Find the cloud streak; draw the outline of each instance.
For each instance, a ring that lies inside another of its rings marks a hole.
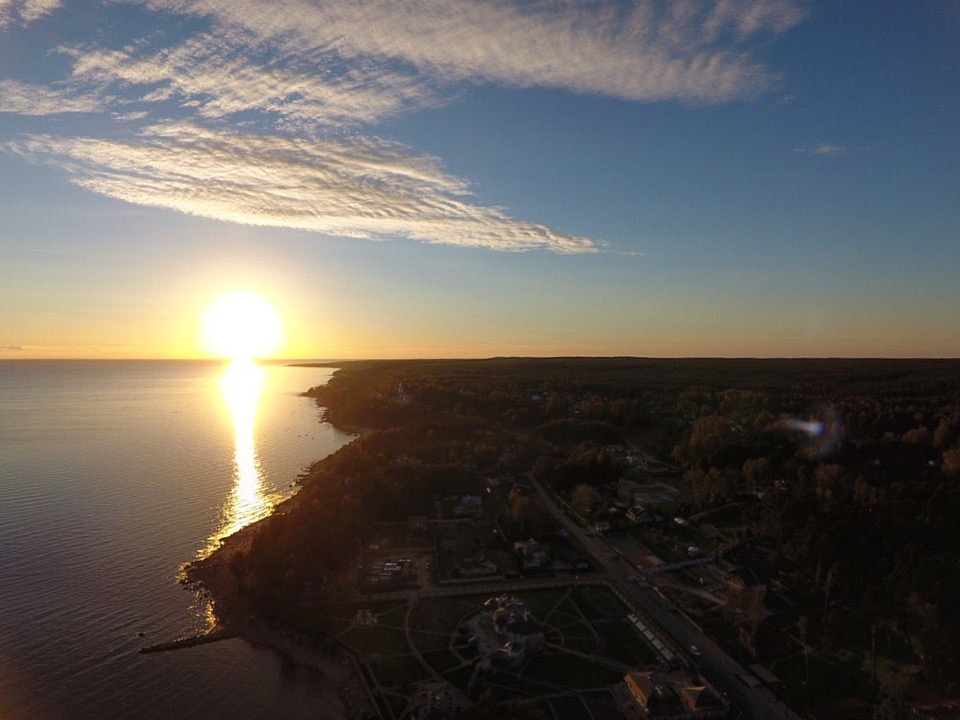
[[[847,153],[847,147],[833,144],[824,143],[819,145],[812,151],[814,155],[837,156]]]
[[[125,141],[88,138],[77,139],[38,135],[0,147],[28,159],[51,161],[69,170],[78,185],[108,196],[146,206],[162,207],[200,216],[250,225],[292,228],[332,235],[369,239],[404,238],[428,243],[511,251],[540,249],[563,253],[595,252],[598,246],[591,239],[560,234],[540,224],[514,220],[500,209],[467,203],[469,188],[463,180],[444,173],[434,158],[415,154],[403,146],[377,138],[360,136],[316,141],[283,137],[251,136],[176,123],[146,128],[136,139]]]
[[[282,58],[257,52],[250,34],[235,29],[229,33],[196,35],[177,47],[148,52],[135,45],[118,50],[67,48],[63,51],[75,59],[71,82],[114,97],[117,102],[158,109],[178,108],[206,121],[224,121],[244,113],[256,113],[290,132],[371,124],[405,109],[430,106],[438,101],[426,82],[416,77],[380,67],[346,67],[333,56],[326,56],[319,72],[317,65],[294,57]]]
[[[52,13],[62,5],[61,0],[0,0],[0,30],[13,24],[26,25],[32,22]]]
[[[72,113],[97,112],[103,110],[103,104],[95,95],[88,93],[79,94],[70,90],[25,83],[12,79],[0,80],[0,112],[14,113],[27,116],[39,116]]]
[[[458,83],[492,83],[520,87],[547,86],[638,101],[678,100],[705,104],[755,96],[773,86],[777,78],[749,56],[748,47],[757,36],[781,34],[801,21],[804,14],[792,0],[642,0],[629,4],[598,0],[565,3],[452,0],[329,0],[142,0],[151,10],[202,17],[213,23],[214,31],[198,33],[175,46],[156,47],[147,39],[119,49],[77,46],[60,48],[74,59],[71,83],[123,103],[190,112],[205,120],[223,121],[252,111],[282,130],[307,131],[372,124],[388,116],[441,103]]]
[[[862,154],[870,152],[870,147],[866,146],[853,147],[831,143],[821,143],[815,146],[794,148],[793,152],[800,154],[805,154],[822,156],[827,157],[837,157],[853,153]]]
[[[418,0],[414,2],[371,0],[143,0],[152,9],[210,17],[218,26],[218,32],[243,32],[290,57],[317,60],[332,52],[343,59],[395,63],[440,81],[492,82],[520,87],[547,86],[632,100],[653,101],[671,99],[707,103],[752,96],[771,88],[776,78],[748,54],[749,42],[758,36],[784,33],[803,19],[804,11],[792,0],[640,0],[627,4],[603,0],[556,3],[539,0],[522,4],[503,0]]]
[[[471,204],[467,183],[442,172],[437,160],[362,132],[386,118],[446,102],[472,84],[487,83],[521,88],[539,86],[637,101],[721,102],[752,97],[773,87],[777,78],[750,55],[755,43],[790,30],[805,16],[796,0],[404,0],[113,0],[142,6],[175,23],[169,35],[159,31],[119,47],[78,43],[57,48],[73,61],[69,77],[44,88],[10,79],[0,81],[0,111],[32,116],[98,111],[109,116],[121,134],[142,129],[124,139],[36,135],[5,145],[5,151],[64,166],[79,186],[130,202],[240,223],[291,228],[359,238],[403,237],[423,242],[511,250],[543,249],[568,253],[597,251],[597,242],[508,217],[502,209]],[[0,25],[27,22],[55,10],[60,0],[0,0]]]

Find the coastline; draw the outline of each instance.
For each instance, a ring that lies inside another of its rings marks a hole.
[[[374,429],[353,425],[338,423],[334,424],[325,419],[322,422],[327,422],[335,427],[338,431],[349,434],[354,434],[361,438],[372,434],[377,431]]]
[[[177,645],[175,640],[170,649],[230,638],[238,638],[254,646],[271,649],[295,664],[315,671],[323,677],[325,690],[320,699],[319,716],[337,720],[379,715],[353,658],[344,652],[332,657],[291,634],[257,619],[237,591],[236,582],[229,568],[229,560],[237,552],[249,552],[251,544],[265,522],[274,515],[283,512],[297,502],[300,495],[299,490],[276,505],[269,516],[242,528],[221,540],[219,545],[207,556],[187,563],[182,567],[181,584],[210,602],[214,623],[203,635],[193,639],[193,643]],[[377,431],[369,428],[336,424],[336,430],[362,438]]]

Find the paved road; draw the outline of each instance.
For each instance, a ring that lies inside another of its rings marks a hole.
[[[542,486],[531,476],[529,480],[547,509],[558,523],[567,529],[576,540],[620,585],[623,592],[641,612],[654,621],[672,641],[690,656],[688,648],[695,645],[700,650],[700,658],[691,658],[692,663],[698,665],[706,677],[719,688],[728,692],[742,710],[744,717],[760,719],[802,720],[799,716],[779,700],[765,687],[750,688],[736,677],[750,674],[708,636],[686,619],[672,603],[643,581],[639,580],[635,569],[607,546],[602,540],[588,535],[581,526],[569,518],[558,506]]]

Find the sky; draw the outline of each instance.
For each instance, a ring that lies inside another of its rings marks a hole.
[[[960,2],[948,0],[0,0],[0,358],[84,357],[187,358],[205,354],[198,335],[205,308],[227,292],[250,291],[272,302],[286,327],[281,355],[291,358],[486,357],[490,356],[959,357],[960,340]]]

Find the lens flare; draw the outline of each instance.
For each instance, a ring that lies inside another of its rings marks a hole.
[[[844,425],[841,417],[832,407],[821,408],[811,414],[810,419],[804,420],[788,416],[781,417],[773,426],[775,430],[794,435],[798,434],[806,440],[799,449],[800,453],[810,459],[822,459],[836,452],[842,445],[845,435]]]
[[[785,426],[789,429],[798,431],[804,433],[812,438],[818,437],[822,435],[824,431],[824,423],[817,421],[805,421],[792,418],[788,418],[783,421]]]

